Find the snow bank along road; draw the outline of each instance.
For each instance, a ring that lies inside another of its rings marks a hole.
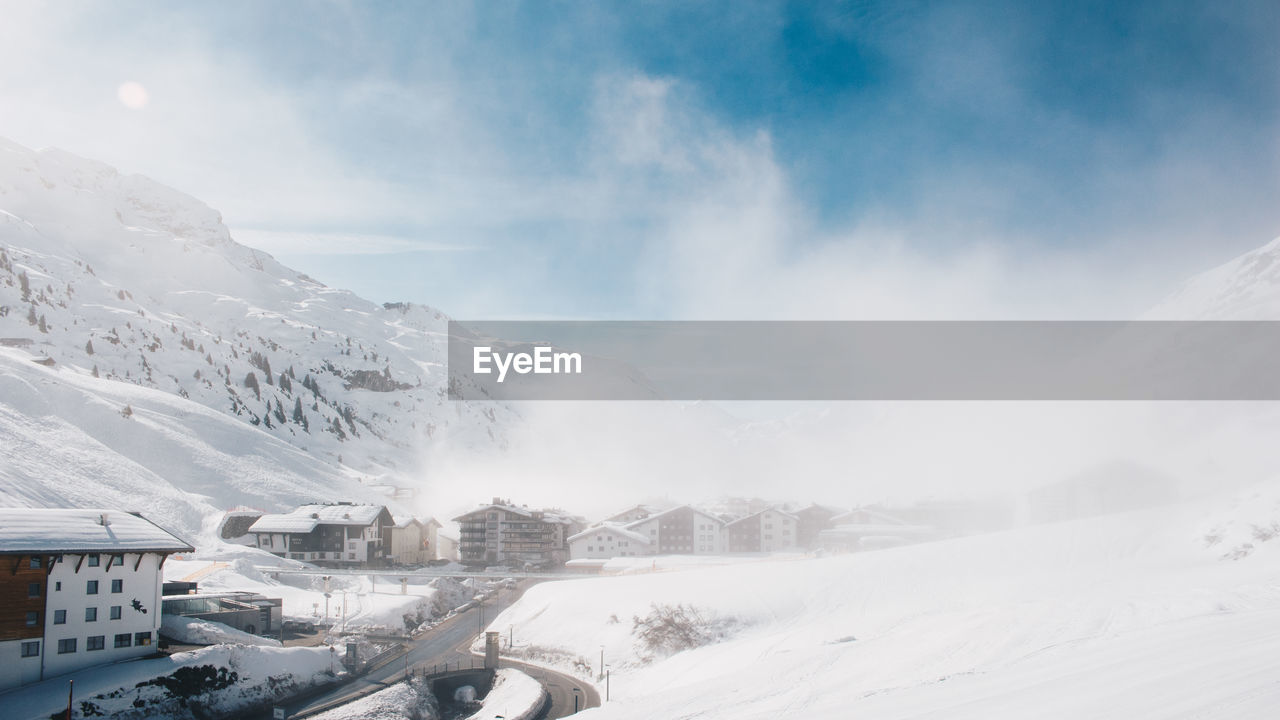
[[[514,602],[525,591],[522,583],[514,589],[500,593],[496,599],[460,613],[432,628],[410,644],[407,660],[401,657],[318,696],[284,706],[289,718],[307,715],[351,701],[381,689],[405,677],[405,669],[431,672],[433,667],[443,669],[446,664],[467,667],[474,663],[479,667],[481,660],[470,652],[471,643],[481,631],[483,621],[492,619]],[[501,665],[517,667],[541,682],[551,695],[552,705],[546,717],[559,718],[574,714],[574,687],[580,690],[579,709],[599,706],[599,695],[590,686],[570,676],[541,668],[504,660]]]

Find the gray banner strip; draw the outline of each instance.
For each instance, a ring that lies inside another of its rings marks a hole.
[[[1280,400],[1280,322],[1030,321],[921,322],[875,321],[694,321],[686,322],[458,321],[449,323],[448,382],[450,400],[587,400]]]

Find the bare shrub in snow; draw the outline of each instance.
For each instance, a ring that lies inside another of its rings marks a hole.
[[[643,617],[637,616],[633,617],[633,631],[638,643],[651,660],[654,656],[669,655],[723,641],[740,623],[736,618],[708,616],[692,605],[678,604],[661,604],[653,603],[649,614]]]

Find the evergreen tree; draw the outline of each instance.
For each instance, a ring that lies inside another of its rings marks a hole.
[[[246,376],[244,382],[245,387],[253,390],[256,399],[261,399],[260,387],[255,374],[253,371],[249,371]]]

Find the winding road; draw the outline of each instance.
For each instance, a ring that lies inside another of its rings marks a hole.
[[[359,698],[382,689],[405,678],[406,670],[431,673],[435,669],[443,670],[446,666],[481,667],[484,659],[470,652],[471,645],[483,628],[485,619],[491,619],[515,601],[523,591],[523,586],[501,592],[496,597],[451,617],[422,634],[410,643],[407,657],[402,655],[360,677],[354,678],[324,693],[296,702],[282,704],[289,718],[306,717]],[[540,681],[553,700],[546,718],[561,718],[574,714],[576,694],[580,709],[599,706],[600,697],[593,687],[568,675],[502,658],[500,667],[515,667]]]

